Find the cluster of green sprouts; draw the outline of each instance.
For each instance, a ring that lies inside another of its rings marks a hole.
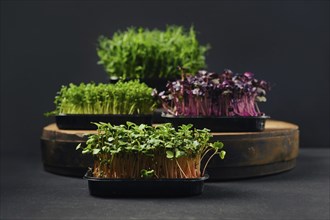
[[[98,128],[98,133],[89,136],[85,146],[78,144],[77,149],[82,148],[82,153],[88,153],[95,156],[93,171],[93,176],[101,178],[141,178],[145,177],[158,178],[197,178],[203,176],[207,165],[213,156],[219,155],[222,160],[225,156],[225,151],[221,150],[223,146],[222,142],[209,143],[211,135],[208,129],[200,130],[192,127],[192,125],[183,125],[176,130],[170,123],[154,126],[150,126],[143,124],[139,125],[129,122],[125,125],[114,126],[108,123],[99,122],[95,123]],[[205,161],[204,167],[201,167],[202,160]]]
[[[105,70],[110,77],[127,78],[133,79],[142,78],[174,78],[181,75],[176,66],[185,66],[189,72],[194,73],[198,70],[206,67],[205,60],[205,54],[209,47],[200,45],[196,37],[196,32],[192,26],[187,32],[182,26],[167,26],[166,30],[162,31],[157,29],[150,30],[148,29],[131,27],[124,31],[118,31],[110,38],[103,36],[99,36],[97,52],[99,59],[99,64],[103,65]]]
[[[141,83],[137,80],[125,82],[120,81],[115,84],[104,84],[100,83],[98,84],[92,83],[76,85],[71,83],[69,86],[62,86],[55,99],[56,110],[50,113],[55,115],[62,114],[151,114],[156,106],[156,102],[152,96],[152,88],[148,87],[145,83]]]

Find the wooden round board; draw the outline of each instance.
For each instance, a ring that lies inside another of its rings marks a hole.
[[[224,143],[227,154],[224,160],[214,157],[209,164],[207,170],[211,181],[256,177],[277,173],[289,170],[293,168],[299,151],[299,130],[298,126],[287,122],[272,120],[267,120],[265,126],[265,130],[261,132],[229,132],[213,133],[212,141],[218,140]],[[43,164],[46,170],[58,174],[73,176],[83,176],[88,167],[92,167],[92,157],[87,155],[82,155],[80,151],[74,150],[79,143],[84,143],[87,139],[86,135],[98,132],[94,130],[62,130],[58,129],[55,123],[43,128],[41,139],[41,147]]]
[[[80,143],[84,144],[87,139],[87,135],[98,132],[95,130],[62,130],[57,127],[55,123],[53,123],[43,128],[41,138],[41,147],[42,159],[45,170],[54,173],[62,175],[82,177],[87,171],[88,167],[92,167],[93,161],[92,156],[88,155],[83,155],[80,151],[76,150],[77,145]]]
[[[287,122],[271,120],[267,120],[265,126],[265,130],[261,132],[247,132],[225,133],[214,133],[213,141],[217,140],[221,141],[225,144],[226,158],[223,160],[217,157],[213,158],[209,164],[207,170],[212,180],[232,179],[253,177],[267,175],[289,170],[294,167],[299,150],[299,133],[298,126]]]

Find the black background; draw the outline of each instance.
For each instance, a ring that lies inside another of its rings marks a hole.
[[[274,119],[288,121],[299,125],[301,133],[301,147],[329,147],[329,1],[179,1],[62,1],[1,1],[1,153],[12,153],[17,152],[39,154],[39,139],[43,126],[53,122],[54,118],[44,118],[43,113],[54,109],[53,98],[62,84],[94,81],[99,82],[107,82],[107,76],[102,67],[97,65],[96,44],[99,35],[111,35],[119,29],[123,30],[130,26],[139,26],[162,29],[168,24],[184,25],[188,28],[192,23],[199,33],[198,38],[202,44],[209,43],[212,47],[207,56],[208,70],[219,72],[226,68],[239,72],[251,71],[260,79],[265,79],[274,85],[268,96],[268,102],[261,105],[261,109]]]

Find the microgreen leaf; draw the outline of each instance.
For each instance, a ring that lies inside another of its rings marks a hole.
[[[226,154],[226,152],[222,150],[219,155],[221,159],[224,159]]]
[[[88,149],[84,149],[82,152],[82,154],[90,153],[90,150]]]
[[[100,149],[93,149],[93,150],[92,154],[95,155],[99,153],[100,151]]]
[[[218,149],[219,150],[223,148],[224,144],[222,142],[218,141],[217,141],[213,143],[213,148]]]
[[[150,170],[142,169],[140,173],[141,173],[141,177],[144,178],[150,178],[154,176],[154,170]]]
[[[82,144],[83,143],[79,143],[76,148],[76,150],[80,149]]]
[[[172,159],[174,157],[174,153],[171,151],[166,151],[166,157],[170,159]]]
[[[183,152],[176,148],[175,151],[175,158],[178,158],[182,156],[183,154]]]

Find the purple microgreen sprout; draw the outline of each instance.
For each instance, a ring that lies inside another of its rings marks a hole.
[[[260,111],[257,102],[266,102],[266,94],[270,89],[269,84],[265,81],[254,78],[254,74],[250,72],[246,72],[242,74],[234,74],[231,70],[226,69],[220,74],[203,70],[198,71],[196,75],[191,75],[184,72],[184,68],[179,67],[182,79],[170,82],[166,85],[167,90],[159,93],[155,92],[153,94],[154,96],[158,96],[167,114],[178,116],[214,116],[218,117],[227,116],[240,116],[244,117],[255,116],[261,116],[266,115]]]

